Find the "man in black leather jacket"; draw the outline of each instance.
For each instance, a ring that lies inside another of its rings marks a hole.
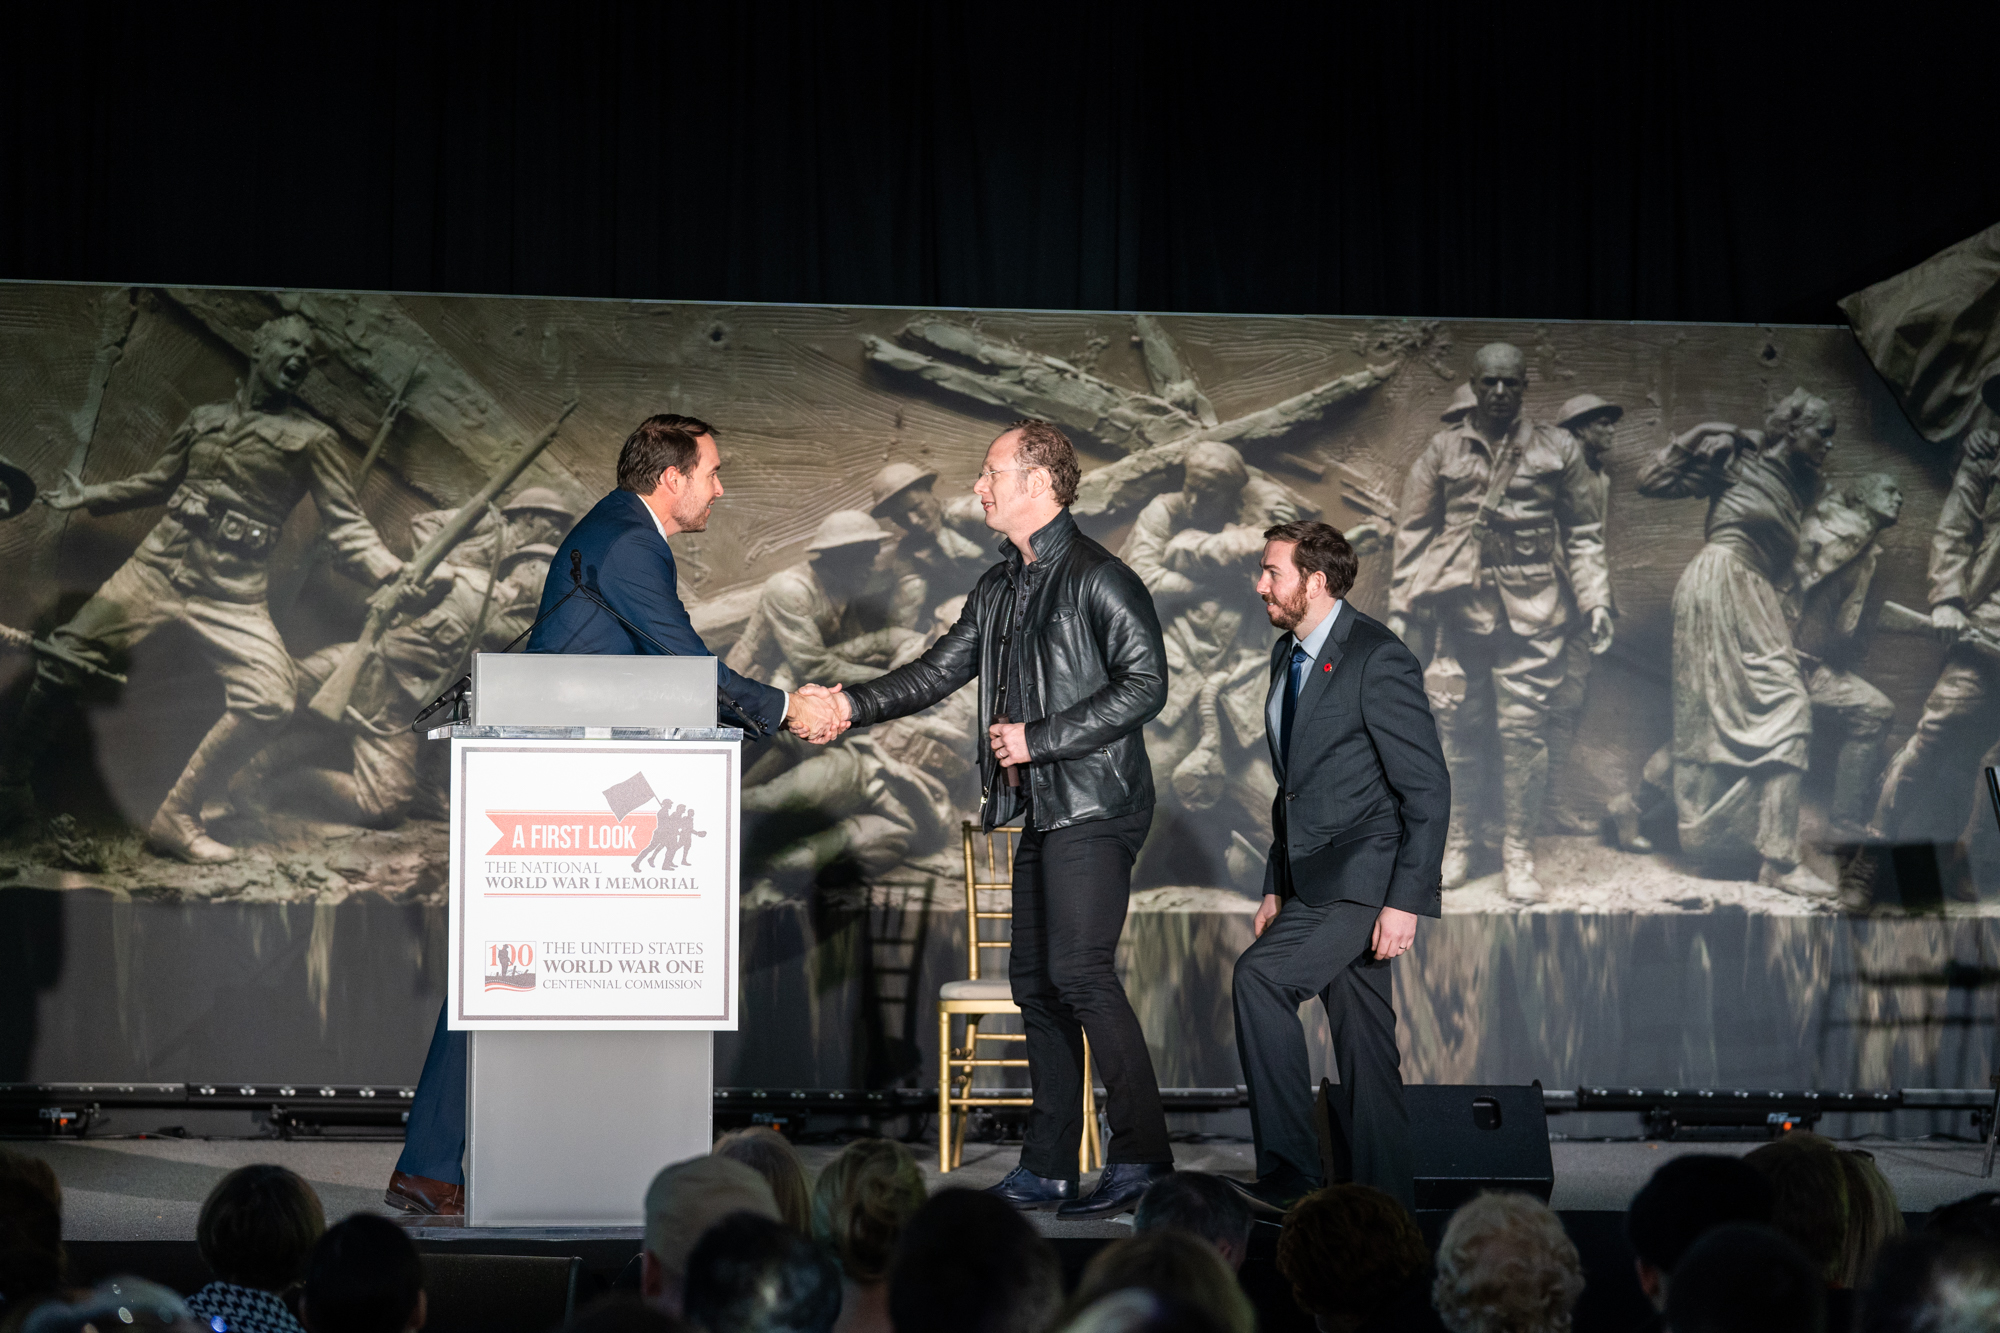
[[[989,744],[981,766],[981,819],[987,830],[1020,819],[1024,829],[1014,861],[1010,983],[1024,1017],[1033,1099],[1019,1167],[993,1191],[1024,1208],[1056,1203],[1064,1217],[1110,1214],[1133,1207],[1150,1183],[1173,1168],[1155,1073],[1143,1034],[1113,967],[1127,909],[1131,867],[1150,827],[1155,794],[1141,730],[1166,701],[1167,672],[1162,631],[1150,597],[1137,574],[1080,531],[1069,513],[1080,473],[1071,443],[1052,424],[1018,422],[992,442],[976,487],[989,526],[1006,535],[1002,560],[980,578],[955,626],[916,662],[833,695],[855,726],[918,713],[977,677]],[[1111,1137],[1105,1169],[1089,1199],[1078,1198],[1076,1166],[1082,1127],[1083,1034],[1107,1086]]]

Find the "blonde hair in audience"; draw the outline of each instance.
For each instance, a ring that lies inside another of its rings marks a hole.
[[[767,1126],[753,1126],[726,1133],[717,1139],[712,1149],[712,1155],[731,1159],[750,1167],[768,1182],[779,1211],[779,1221],[801,1235],[810,1235],[809,1192],[803,1167],[794,1149],[781,1133]]]
[[[894,1257],[897,1241],[910,1218],[928,1197],[922,1174],[908,1148],[889,1139],[873,1138],[853,1141],[819,1175],[811,1199],[811,1234],[834,1252],[845,1277],[856,1283],[876,1283],[886,1279]]]

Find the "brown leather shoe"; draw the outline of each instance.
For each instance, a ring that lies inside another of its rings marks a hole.
[[[396,1170],[384,1195],[384,1201],[388,1206],[412,1213],[434,1216],[464,1216],[464,1194],[462,1186],[402,1172]]]

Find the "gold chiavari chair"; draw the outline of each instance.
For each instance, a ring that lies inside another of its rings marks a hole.
[[[981,1032],[981,1020],[991,1016],[1020,1014],[1003,969],[995,976],[982,966],[982,952],[1011,947],[1005,928],[991,924],[1011,922],[1009,910],[982,910],[980,893],[1011,893],[1014,853],[1020,829],[1000,828],[984,834],[970,821],[962,825],[965,866],[967,915],[967,979],[945,983],[940,989],[938,1004],[940,1065],[939,1090],[939,1170],[943,1174],[961,1165],[968,1113],[987,1107],[1031,1105],[1027,1088],[979,1090],[972,1087],[977,1069],[1026,1067],[1026,1058],[981,1055],[981,1043],[1025,1042],[1024,1033]],[[1079,1173],[1098,1169],[1103,1159],[1089,1046],[1085,1038],[1083,1078],[1083,1134],[1079,1150]],[[956,1019],[964,1020],[963,1045],[953,1040]]]

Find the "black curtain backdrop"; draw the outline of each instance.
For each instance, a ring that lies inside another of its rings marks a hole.
[[[0,277],[726,300],[1543,318],[1837,321],[1836,299],[2000,218],[1998,6],[1778,6],[1325,4],[1287,15],[1263,6],[706,4],[438,6],[360,1],[334,6],[14,5],[0,49]]]

